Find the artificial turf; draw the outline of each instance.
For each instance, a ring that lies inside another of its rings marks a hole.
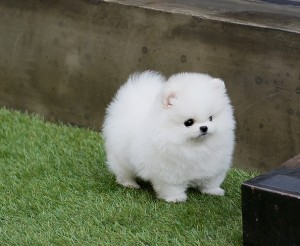
[[[223,185],[226,191],[225,197],[203,195],[193,189],[188,191],[188,201],[184,203],[172,204],[156,199],[151,186],[147,183],[142,183],[142,189],[136,190],[122,187],[116,184],[113,176],[107,169],[105,165],[105,154],[103,148],[103,141],[99,133],[86,129],[46,122],[40,117],[0,108],[0,239],[1,245],[202,245],[242,245],[240,186],[243,181],[252,177],[257,174],[233,168],[229,173]]]

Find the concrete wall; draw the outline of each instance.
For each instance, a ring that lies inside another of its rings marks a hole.
[[[99,130],[102,122],[105,107],[120,84],[124,82],[129,74],[138,70],[152,69],[161,71],[166,75],[182,71],[196,71],[208,73],[224,79],[234,106],[237,123],[237,140],[234,164],[240,167],[249,168],[269,169],[300,152],[300,33],[228,22],[208,18],[122,5],[108,2],[76,0],[25,0],[1,0],[0,5],[0,105],[42,114],[49,120],[58,120]]]

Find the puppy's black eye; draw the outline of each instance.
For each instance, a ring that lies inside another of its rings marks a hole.
[[[185,121],[184,124],[186,127],[192,126],[194,124],[194,120],[193,119],[189,119]]]
[[[212,121],[213,117],[211,115],[209,118],[209,121]]]

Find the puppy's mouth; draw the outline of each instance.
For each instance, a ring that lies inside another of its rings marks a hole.
[[[200,132],[199,135],[194,138],[196,140],[206,138],[206,137],[208,134],[208,132],[202,133],[204,132]]]

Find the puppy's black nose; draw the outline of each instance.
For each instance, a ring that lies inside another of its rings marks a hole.
[[[206,133],[208,129],[208,127],[206,126],[202,126],[201,125],[200,130],[202,133]]]

